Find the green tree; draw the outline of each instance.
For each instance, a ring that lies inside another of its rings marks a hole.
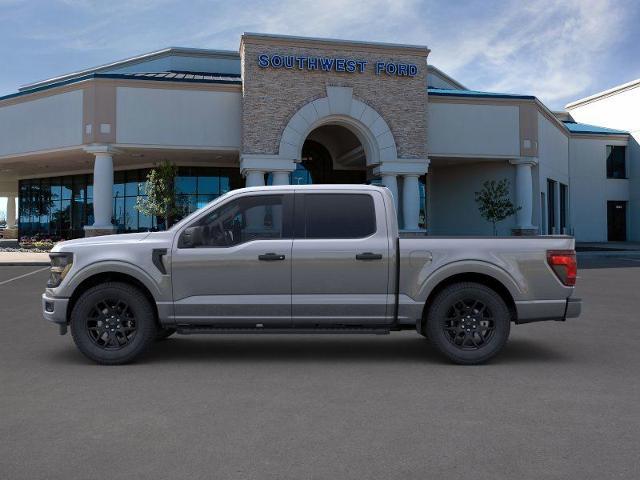
[[[141,185],[143,191],[146,196],[138,196],[135,208],[141,213],[146,215],[164,218],[166,229],[172,225],[174,218],[182,213],[176,194],[175,183],[175,178],[178,173],[178,167],[168,161],[163,161],[148,173],[147,178],[146,185]]]
[[[479,192],[475,192],[475,200],[478,205],[479,212],[483,218],[492,224],[493,230],[493,235],[497,237],[497,223],[515,214],[522,207],[515,207],[510,198],[509,183],[507,179],[503,179],[497,182],[494,180],[484,182],[483,187]]]

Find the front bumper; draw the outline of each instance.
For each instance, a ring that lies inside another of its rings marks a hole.
[[[42,310],[44,319],[62,326],[67,326],[67,310],[69,299],[65,298],[49,297],[45,292],[42,296]]]

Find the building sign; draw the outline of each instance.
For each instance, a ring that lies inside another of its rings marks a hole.
[[[361,74],[367,71],[369,62],[364,60],[358,60],[333,57],[315,57],[273,54],[260,54],[258,57],[258,65],[262,68],[266,68],[314,71],[339,72],[354,74]],[[384,74],[389,76],[414,77],[417,73],[417,65],[413,64],[375,61],[372,68],[376,75]]]

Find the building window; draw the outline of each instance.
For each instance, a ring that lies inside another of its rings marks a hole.
[[[607,178],[614,179],[622,179],[627,178],[626,171],[626,146],[612,146],[610,145],[606,147],[607,151]]]
[[[561,183],[560,186],[560,233],[562,234],[566,233],[567,224],[568,208],[568,186]]]
[[[556,195],[555,190],[556,182],[550,179],[547,179],[547,234],[551,235],[555,233],[556,225],[556,216],[555,212],[556,208]]]
[[[33,236],[51,238],[55,240],[83,237],[83,226],[93,224],[93,176],[89,174],[71,176],[21,180],[19,188],[19,236]],[[224,168],[180,167],[176,179],[176,188],[178,192],[178,203],[183,208],[183,217],[230,190],[241,186],[242,180],[236,168]],[[163,219],[147,216],[137,211],[135,207],[138,195],[144,197],[144,184],[149,170],[138,170],[118,171],[114,173],[113,198],[113,223],[118,233],[123,233],[160,230],[164,229]]]

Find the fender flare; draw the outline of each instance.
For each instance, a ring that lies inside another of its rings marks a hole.
[[[488,276],[503,285],[515,302],[522,294],[524,289],[524,285],[516,280],[513,275],[504,269],[494,264],[479,260],[458,260],[441,266],[428,276],[420,286],[418,291],[417,300],[425,303],[436,287],[449,278],[456,275],[467,274],[479,274]]]
[[[112,273],[118,273],[130,276],[140,282],[150,293],[156,302],[160,300],[161,294],[157,284],[151,276],[142,269],[136,265],[128,262],[109,260],[104,260],[93,263],[84,267],[73,275],[69,280],[69,282],[65,287],[65,292],[69,292],[68,297],[71,297],[80,285],[86,280],[96,275]]]

